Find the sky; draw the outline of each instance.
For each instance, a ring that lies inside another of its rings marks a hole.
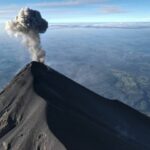
[[[29,8],[38,10],[43,14],[41,15],[51,23],[81,23],[81,22],[85,23],[96,22],[96,23],[101,22],[150,22],[150,0],[2,0],[4,1],[0,1],[0,22],[5,22],[15,17],[19,10],[23,7],[29,7]]]

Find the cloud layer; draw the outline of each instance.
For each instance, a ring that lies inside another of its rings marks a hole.
[[[30,4],[33,6],[44,7],[61,7],[70,6],[74,6],[87,4],[91,4],[98,3],[96,4],[102,3],[107,1],[105,0],[64,0],[66,1],[56,2],[43,2]]]
[[[124,9],[118,6],[114,6],[110,5],[111,6],[107,5],[109,6],[105,6],[101,9],[101,13],[106,14],[113,14],[122,13],[126,12]]]

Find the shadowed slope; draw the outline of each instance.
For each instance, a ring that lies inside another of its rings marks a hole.
[[[92,92],[85,88],[62,75],[50,68],[44,65],[39,63],[33,62],[31,69],[34,79],[34,88],[37,93],[46,100],[47,104],[47,119],[49,127],[60,141],[70,150],[80,150],[84,149],[89,150],[101,150],[99,149],[108,150],[112,149],[115,150],[150,150],[150,119],[144,115],[118,101],[111,101],[100,96]]]

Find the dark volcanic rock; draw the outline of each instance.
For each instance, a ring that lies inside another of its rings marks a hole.
[[[150,150],[150,119],[144,115],[124,104],[116,100],[113,101],[100,96],[94,93],[71,80],[52,69],[40,63],[32,62],[19,74],[15,78],[12,82],[0,95],[0,142],[1,146],[0,149],[5,150],[24,150],[28,149],[35,150],[60,150],[64,149],[73,150],[145,150]]]
[[[45,100],[40,97],[34,92],[33,85],[33,77],[31,73],[31,68],[32,64],[28,64],[26,68],[22,70],[4,90],[0,94],[0,150],[65,150],[64,146],[57,140],[50,130],[48,125],[47,122],[46,114],[45,113],[47,105]]]

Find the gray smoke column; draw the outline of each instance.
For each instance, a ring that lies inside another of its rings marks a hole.
[[[23,42],[28,48],[31,55],[33,61],[37,61],[43,63],[44,63],[45,57],[45,52],[42,48],[41,45],[40,37],[40,33],[44,33],[47,30],[48,26],[48,22],[44,19],[43,19],[41,15],[38,11],[27,8],[22,8],[18,14],[15,19],[7,22],[5,28],[9,34],[11,34],[15,36],[16,37],[20,37]]]

